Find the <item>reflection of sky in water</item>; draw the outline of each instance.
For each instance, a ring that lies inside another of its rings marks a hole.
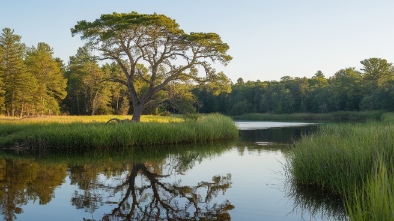
[[[259,122],[243,121],[239,121],[235,122],[239,130],[250,130],[263,129],[281,127],[294,127],[312,125],[316,123],[310,123],[290,122],[275,122],[263,121]]]

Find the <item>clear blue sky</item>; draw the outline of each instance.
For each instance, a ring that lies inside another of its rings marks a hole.
[[[222,71],[235,82],[240,76],[245,80],[280,80],[282,76],[303,77],[312,77],[319,69],[328,77],[343,68],[352,67],[359,69],[361,60],[373,57],[384,58],[390,62],[394,62],[394,1],[390,0],[249,0],[242,1],[224,0],[200,0],[196,1],[184,0],[70,0],[66,1],[48,0],[3,0],[0,7],[0,29],[7,27],[14,29],[15,33],[22,36],[22,42],[29,46],[36,46],[38,42],[48,43],[54,50],[55,56],[61,58],[67,63],[70,56],[75,55],[78,48],[84,44],[78,36],[72,37],[70,30],[79,20],[93,21],[101,15],[114,12],[125,13],[133,11],[140,13],[155,13],[164,14],[176,20],[186,32],[214,32],[219,34],[230,47],[229,53],[234,58],[227,67],[217,66],[217,71]]]

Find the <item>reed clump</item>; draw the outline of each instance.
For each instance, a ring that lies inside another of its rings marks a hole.
[[[393,216],[389,219],[379,219],[386,216],[385,211],[393,211],[393,178],[392,174],[394,170],[394,113],[386,113],[382,116],[381,121],[369,121],[365,123],[347,123],[322,125],[318,132],[302,139],[296,144],[289,154],[288,161],[286,165],[286,169],[291,175],[292,182],[304,185],[311,185],[333,193],[342,195],[346,199],[346,204],[348,213],[356,218],[350,220],[392,220]],[[386,196],[384,198],[377,194],[378,189],[383,192],[378,193]]]
[[[296,144],[289,159],[288,168],[294,178],[299,182],[321,186],[323,188],[327,188],[335,192],[343,192],[352,189],[355,183],[359,183],[364,180],[370,173],[380,155],[384,152],[383,162],[391,167],[389,164],[393,162],[394,154],[393,148],[394,142],[394,124],[386,122],[367,122],[369,123],[349,124],[351,123],[322,125],[318,132],[308,137],[304,137],[301,141]]]
[[[15,123],[8,129],[9,123],[0,123],[0,146],[4,148],[12,148],[17,147],[27,149],[44,149],[48,148],[53,149],[101,149],[122,148],[159,145],[210,142],[216,140],[222,140],[237,137],[238,131],[234,123],[231,118],[217,114],[212,114],[199,117],[196,121],[174,122],[161,123],[153,122],[107,124],[104,122],[95,122],[91,123],[75,122],[68,123],[50,122],[28,123]]]

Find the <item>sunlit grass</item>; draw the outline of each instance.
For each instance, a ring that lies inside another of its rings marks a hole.
[[[0,122],[28,123],[38,123],[47,122],[54,123],[52,122],[63,123],[69,123],[78,122],[83,123],[102,122],[106,122],[113,118],[117,118],[121,120],[130,119],[132,118],[132,116],[122,115],[95,115],[93,116],[52,116],[36,117],[26,118],[10,117],[0,116]],[[182,122],[185,120],[179,115],[168,116],[146,115],[141,115],[141,122],[156,122],[160,123],[177,122]]]
[[[181,118],[153,117],[143,117],[145,122],[137,123],[131,122],[110,124],[104,123],[112,117],[108,115],[104,118],[89,118],[90,123],[78,121],[80,118],[65,119],[60,122],[57,117],[54,120],[41,122],[23,121],[4,122],[0,123],[0,146],[12,148],[17,147],[26,149],[44,149],[48,148],[53,149],[100,149],[123,148],[142,146],[193,143],[210,142],[216,140],[222,140],[237,137],[238,131],[232,119],[218,114],[202,115],[195,121],[185,121]],[[96,120],[101,119],[101,122]]]

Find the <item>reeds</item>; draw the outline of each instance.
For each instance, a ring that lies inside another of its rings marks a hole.
[[[353,193],[352,191],[347,198],[346,205],[348,215],[351,220],[365,221],[374,220],[394,220],[394,178],[392,172],[394,171],[388,171],[386,167],[383,163],[379,163],[375,170],[366,180],[363,184],[362,188],[358,189],[356,188]]]
[[[383,162],[388,163],[393,161],[394,155],[394,125],[386,122],[369,122],[358,124],[334,124],[321,126],[321,129],[315,134],[308,137],[304,137],[300,142],[296,144],[289,159],[288,168],[296,180],[303,183],[313,184],[330,189],[335,192],[341,192],[349,190],[354,187],[354,184],[362,182],[371,173],[371,169],[375,164],[379,155],[384,152],[384,157]]]
[[[296,144],[290,153],[286,167],[287,172],[291,175],[292,182],[298,183],[304,185],[311,185],[337,194],[341,194],[343,198],[347,198],[346,206],[350,217],[355,216],[350,220],[393,220],[393,178],[392,174],[394,170],[394,134],[393,113],[388,113],[382,116],[382,122],[372,121],[364,123],[350,123],[322,125],[317,133],[303,139]]]
[[[142,146],[193,143],[210,142],[216,140],[222,140],[237,137],[238,133],[237,129],[234,123],[230,118],[217,114],[212,114],[201,116],[195,121],[160,123],[154,122],[128,123],[108,124],[99,122],[89,123],[76,122],[68,123],[47,122],[31,123],[0,123],[0,146],[4,148],[8,147],[12,148],[17,147],[27,149],[100,149],[123,148]]]

